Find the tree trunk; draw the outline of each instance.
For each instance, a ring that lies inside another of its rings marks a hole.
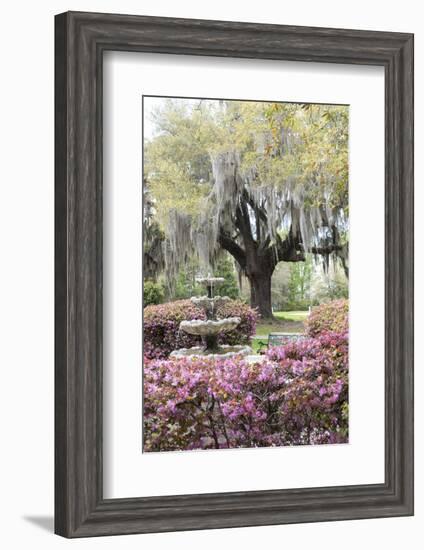
[[[257,309],[261,316],[261,319],[273,319],[273,316],[271,300],[271,283],[272,271],[263,269],[263,271],[257,271],[247,276],[250,284],[251,294],[251,306]]]
[[[305,260],[303,252],[300,248],[300,234],[293,235],[291,228],[287,237],[283,239],[276,235],[277,244],[271,245],[271,236],[261,231],[261,224],[266,227],[267,216],[264,210],[250,204],[251,210],[249,210],[249,197],[246,191],[242,196],[236,211],[235,225],[238,232],[238,243],[236,237],[232,237],[221,229],[218,239],[219,244],[233,256],[248,279],[250,284],[251,292],[251,306],[256,308],[263,319],[273,320],[271,297],[271,280],[275,267],[279,261],[285,261],[296,262]],[[251,214],[253,208],[255,217],[253,221]],[[256,229],[254,232],[252,227],[256,222]]]

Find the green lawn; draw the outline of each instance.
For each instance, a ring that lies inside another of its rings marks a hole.
[[[254,351],[257,351],[260,342],[267,342],[269,332],[291,332],[296,333],[303,332],[304,328],[303,323],[309,313],[308,311],[280,311],[273,313],[277,320],[274,322],[260,322],[257,324],[255,336],[260,338],[253,337],[251,345]]]
[[[268,341],[264,338],[265,339],[252,338],[250,345],[253,350],[254,353],[257,353],[260,347],[263,347],[259,345],[262,343],[266,343]]]
[[[293,323],[258,323],[256,329],[256,336],[267,336],[271,332],[292,332],[296,333],[299,332],[303,332],[303,323],[291,322]]]
[[[274,312],[274,316],[279,319],[289,321],[302,321],[302,322],[308,317],[309,313],[308,311],[281,311],[277,312]]]

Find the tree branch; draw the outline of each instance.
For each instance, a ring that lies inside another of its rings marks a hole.
[[[254,243],[252,231],[250,218],[249,213],[247,209],[247,204],[242,197],[236,211],[236,225],[242,235],[243,239],[245,243]]]
[[[260,255],[263,251],[267,249],[270,244],[271,240],[270,236],[268,235],[262,243],[260,243],[259,249],[259,253]]]
[[[263,208],[255,204],[251,197],[249,195],[246,189],[245,188],[242,194],[243,200],[251,206],[254,211],[258,214],[260,218],[264,223],[265,224],[267,224],[268,220],[266,212]]]
[[[277,253],[277,261],[293,262],[304,261],[305,259],[304,253],[300,246],[301,244],[300,235],[293,236],[292,229],[290,228],[289,234],[284,240],[277,234],[277,241],[276,245]]]
[[[342,246],[333,244],[328,245],[320,247],[312,247],[310,251],[311,253],[321,255],[327,255],[331,253],[332,252],[342,250]]]
[[[221,247],[223,248],[233,256],[238,263],[241,268],[245,270],[246,264],[246,257],[245,252],[232,238],[227,235],[221,230],[218,237],[218,241]]]

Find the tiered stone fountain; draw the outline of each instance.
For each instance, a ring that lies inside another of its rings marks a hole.
[[[206,287],[208,295],[200,297],[192,297],[191,300],[194,304],[205,311],[206,316],[206,320],[201,319],[197,320],[181,321],[179,329],[191,335],[201,336],[203,345],[190,348],[182,348],[171,353],[171,357],[197,357],[201,356],[216,357],[230,357],[236,355],[247,355],[252,353],[252,349],[246,345],[239,345],[231,346],[218,344],[218,338],[221,333],[233,330],[242,320],[238,317],[231,317],[220,319],[217,318],[217,311],[220,305],[230,300],[228,297],[214,296],[214,288],[223,282],[224,278],[208,276],[204,278],[197,278],[196,281]]]

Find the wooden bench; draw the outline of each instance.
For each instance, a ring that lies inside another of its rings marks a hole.
[[[296,341],[305,337],[303,333],[274,332],[269,334],[267,339],[257,338],[259,346],[258,345],[257,353],[264,353],[264,350],[272,347],[281,346],[293,341]]]

